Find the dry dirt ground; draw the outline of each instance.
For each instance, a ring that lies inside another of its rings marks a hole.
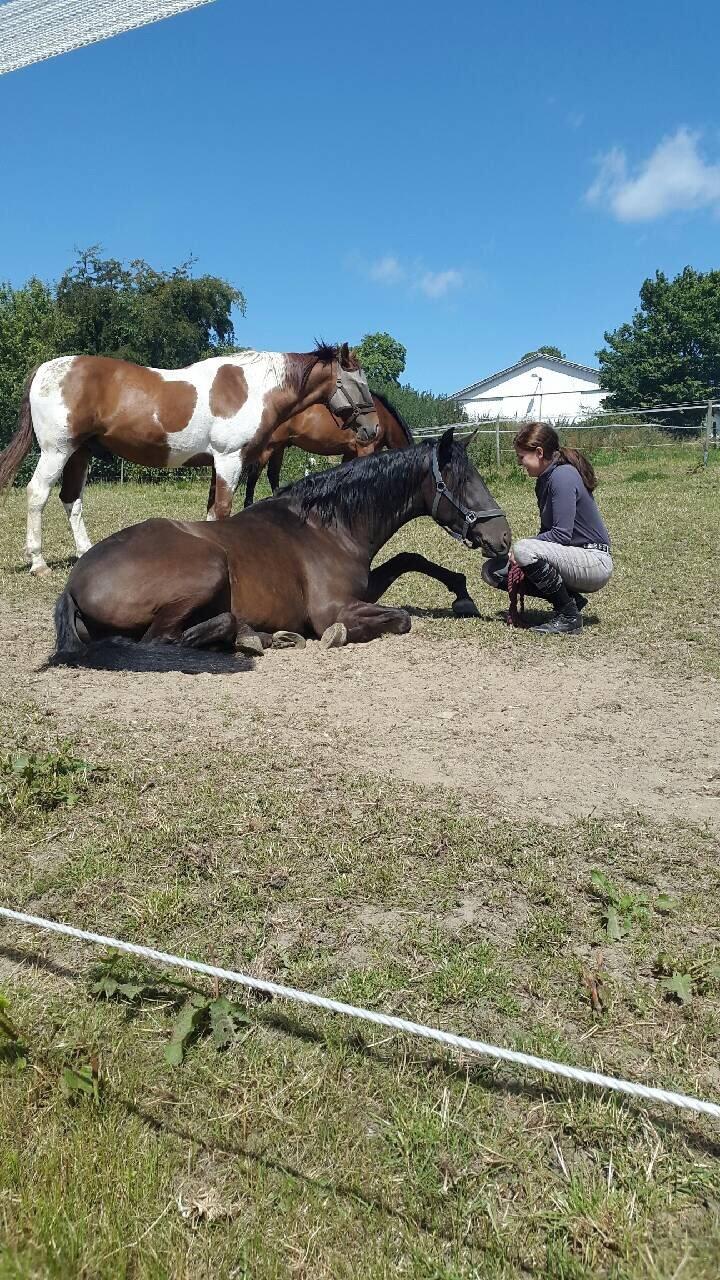
[[[542,642],[531,661],[499,624],[495,649],[481,649],[468,638],[438,638],[424,631],[423,619],[415,619],[411,635],[329,652],[310,642],[305,650],[272,651],[232,675],[41,669],[51,641],[46,608],[5,614],[0,621],[0,681],[53,717],[61,732],[82,733],[99,719],[140,734],[194,746],[206,739],[211,750],[228,741],[240,746],[255,739],[336,773],[357,770],[435,786],[458,788],[487,812],[508,813],[523,803],[538,818],[549,821],[629,809],[649,817],[720,823],[720,703],[717,681],[697,675],[666,674],[625,652],[610,658],[587,655],[572,641]]]

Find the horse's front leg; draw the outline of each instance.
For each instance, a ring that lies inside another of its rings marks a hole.
[[[468,591],[466,575],[451,570],[430,561],[420,554],[407,552],[398,554],[376,568],[372,569],[369,576],[367,596],[368,600],[374,602],[381,598],[393,583],[404,574],[412,572],[421,574],[437,580],[456,596],[452,606],[455,615],[468,617],[479,616],[477,608]]]
[[[329,622],[322,630],[321,641],[324,647],[338,647],[348,643],[365,643],[377,638],[384,634],[405,634],[411,629],[411,617],[405,610],[385,607],[364,600],[351,600],[341,608],[333,622]]]
[[[272,493],[275,494],[280,486],[281,474],[285,450],[284,446],[280,446],[273,451],[269,460],[267,470],[268,481],[270,485]]]
[[[212,507],[208,509],[207,520],[218,520],[227,518],[231,514],[233,497],[238,485],[242,471],[242,458],[239,452],[225,455],[213,452],[214,473],[215,477],[214,486],[214,499]]]
[[[211,478],[206,508],[207,512],[207,520],[214,519],[214,514],[210,514],[214,511],[216,492],[216,473],[214,463],[212,467]]]

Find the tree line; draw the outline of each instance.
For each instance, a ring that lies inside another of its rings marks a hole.
[[[29,371],[43,361],[62,354],[102,354],[161,368],[178,368],[209,356],[241,351],[234,341],[233,308],[245,314],[245,297],[241,290],[220,276],[194,275],[192,259],[169,270],[158,270],[139,258],[126,264],[103,256],[98,245],[81,251],[53,286],[33,277],[20,288],[0,283],[0,446],[4,446],[15,430],[22,389]],[[605,346],[598,351],[601,387],[608,393],[607,405],[614,410],[707,400],[720,391],[720,271],[699,272],[688,266],[672,280],[660,272],[642,284],[639,304],[631,320],[604,334]],[[401,381],[407,354],[405,346],[386,332],[365,334],[355,347],[372,388],[386,395],[414,430],[464,419],[463,406],[453,398],[419,390]],[[545,353],[562,357],[559,347],[545,346],[525,354]]]

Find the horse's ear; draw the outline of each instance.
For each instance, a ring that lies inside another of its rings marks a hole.
[[[348,370],[352,368],[350,353],[348,343],[344,341],[339,350],[339,358],[340,364],[343,369]]]
[[[468,451],[470,445],[473,440],[478,433],[479,428],[475,428],[468,436],[464,438],[461,442],[465,450]]]
[[[454,427],[449,427],[440,438],[438,444],[438,463],[441,470],[451,463],[452,449],[454,438]]]

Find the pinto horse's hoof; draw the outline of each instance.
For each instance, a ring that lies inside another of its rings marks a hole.
[[[284,630],[280,630],[273,633],[272,640],[272,645],[273,649],[282,649],[289,648],[304,649],[306,645],[305,637],[295,632]]]
[[[52,574],[52,570],[45,562],[30,568],[30,574],[38,578],[48,577]]]
[[[336,622],[328,627],[324,632],[320,641],[322,647],[326,649],[344,646],[347,642],[347,628],[342,622]]]
[[[452,612],[457,617],[467,618],[480,616],[478,609],[474,601],[468,596],[466,597],[459,597],[452,603]]]

